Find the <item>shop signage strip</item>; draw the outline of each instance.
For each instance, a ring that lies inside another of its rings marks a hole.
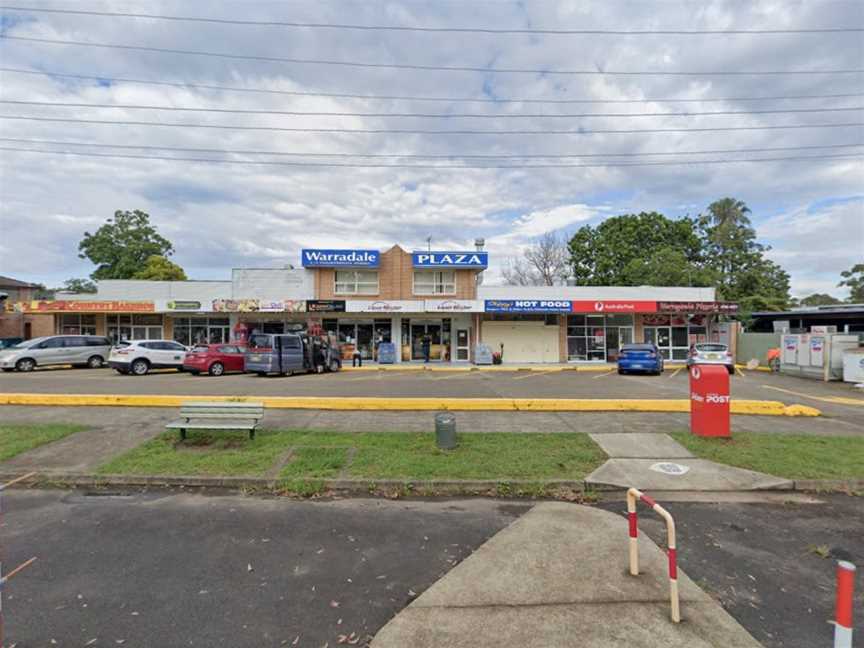
[[[155,304],[151,301],[90,301],[68,300],[36,300],[28,302],[19,302],[15,304],[14,310],[27,313],[75,312],[96,313],[121,313],[144,312],[155,312]]]
[[[453,268],[484,269],[488,267],[488,252],[442,252],[438,251],[434,252],[416,252],[412,253],[412,264],[414,267],[429,268]]]
[[[346,300],[306,300],[306,311],[310,313],[333,312],[346,312]]]
[[[485,312],[500,313],[514,312],[525,313],[564,313],[571,312],[571,301],[567,300],[485,300]]]
[[[278,312],[299,313],[306,312],[306,304],[305,300],[298,300],[288,299],[284,300],[234,299],[218,299],[212,301],[212,310],[215,312],[232,313],[267,312]]]
[[[342,267],[351,267],[378,268],[380,264],[380,252],[376,250],[364,250],[360,249],[350,250],[316,249],[302,249],[301,254],[301,262],[303,267],[319,267],[323,268]]]
[[[424,308],[424,302],[420,300],[348,300],[346,303],[346,312],[377,313],[422,313]]]
[[[681,302],[660,301],[657,304],[659,312],[666,312],[675,313],[679,312],[688,313],[737,313],[739,309],[739,304],[731,302],[718,302],[714,301],[702,302],[697,301]]]
[[[206,302],[195,300],[181,300],[155,300],[155,310],[158,312],[203,312],[212,310],[212,301]]]
[[[451,313],[474,312],[484,312],[484,302],[481,300],[470,300],[447,299],[443,300],[425,300],[425,312],[446,312]]]
[[[612,314],[621,313],[625,314],[636,313],[652,313],[657,312],[658,308],[657,302],[653,301],[609,300],[583,300],[572,302],[572,311],[576,313],[608,313]]]

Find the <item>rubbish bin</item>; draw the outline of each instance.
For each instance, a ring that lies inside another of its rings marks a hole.
[[[436,444],[439,449],[449,450],[457,448],[456,427],[456,423],[454,413],[446,412],[436,414],[435,419],[435,426]]]

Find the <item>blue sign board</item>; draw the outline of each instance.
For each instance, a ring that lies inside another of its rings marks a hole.
[[[302,249],[301,254],[302,267],[320,267],[324,268],[339,267],[352,267],[377,268],[380,264],[380,252],[376,250],[343,250],[321,249]]]
[[[485,312],[489,312],[546,313],[565,313],[571,311],[571,301],[567,300],[511,300],[485,300]]]
[[[427,268],[454,268],[477,269],[484,269],[488,267],[488,252],[449,252],[432,251],[428,252],[412,252],[412,263],[414,267]]]

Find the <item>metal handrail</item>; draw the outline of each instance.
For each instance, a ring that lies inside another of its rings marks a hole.
[[[631,575],[639,576],[638,535],[638,526],[637,501],[641,501],[648,505],[665,520],[667,529],[667,548],[670,589],[671,619],[674,623],[679,623],[681,619],[677,577],[677,558],[675,522],[670,513],[649,496],[635,488],[629,488],[627,492],[627,506],[629,526],[629,570]]]

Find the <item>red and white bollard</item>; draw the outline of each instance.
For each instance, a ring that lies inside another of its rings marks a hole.
[[[679,623],[681,619],[677,577],[677,552],[675,522],[670,513],[657,503],[654,499],[634,487],[627,490],[627,506],[629,526],[629,570],[631,575],[639,576],[638,555],[638,528],[637,501],[642,501],[663,518],[667,527],[667,549],[670,592],[671,620],[675,623]]]
[[[836,574],[837,582],[835,613],[835,625],[834,648],[852,648],[852,628],[854,583],[856,568],[854,564],[844,561],[838,561]]]

